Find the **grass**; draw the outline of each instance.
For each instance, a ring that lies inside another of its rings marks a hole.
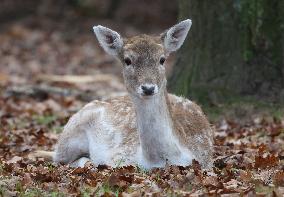
[[[4,164],[0,163],[0,173],[2,173],[4,169]],[[0,142],[1,142],[1,141],[0,140]]]
[[[57,134],[58,134],[62,132],[64,127],[62,126],[54,126],[53,128],[52,126],[52,131]]]
[[[52,163],[51,162],[47,162],[46,165],[48,167],[48,171],[51,172],[57,167]]]
[[[210,120],[214,122],[220,120],[220,118],[224,118],[225,117],[233,119],[238,119],[242,120],[249,119],[254,115],[268,115],[273,118],[279,120],[284,117],[284,106],[279,104],[274,103],[270,103],[258,100],[254,99],[256,98],[246,97],[241,98],[239,97],[234,97],[236,98],[227,99],[229,100],[225,103],[219,104],[212,106],[204,105],[203,108],[205,112],[209,117]]]
[[[4,186],[2,185],[0,185],[0,195],[1,197],[4,196],[6,190]]]
[[[19,181],[17,184],[16,182],[16,196],[23,197],[62,197],[67,196],[62,193],[57,191],[53,191],[49,193],[46,192],[38,188],[28,188],[24,190],[24,189]],[[2,184],[0,187],[0,196],[3,197],[8,195],[9,197],[9,194],[7,194],[7,190]]]
[[[60,192],[55,191],[51,192],[50,196],[53,197],[62,197],[66,196],[62,193]]]
[[[147,169],[142,167],[143,166],[137,165],[135,166],[137,173],[146,174],[149,172]]]
[[[39,197],[44,196],[44,192],[37,188],[30,188],[32,189],[27,189],[27,190],[20,194],[20,196],[25,197]]]
[[[66,196],[62,193],[57,191],[53,191],[49,193],[47,193],[38,188],[29,188],[22,192],[18,193],[18,196],[23,197],[63,197]]]
[[[21,182],[17,182],[15,186],[15,189],[18,193],[23,194],[24,192],[23,186],[22,186]]]
[[[266,196],[272,195],[274,189],[275,189],[274,187],[264,186],[262,184],[256,183],[255,185],[255,189],[256,193],[263,195],[268,195]]]
[[[39,188],[32,187],[24,189],[24,188],[21,183],[22,182],[17,182],[15,185],[16,196],[23,197],[62,197],[66,196],[62,193],[58,191],[52,191],[47,193],[47,192],[42,190]],[[0,185],[0,196],[7,196],[7,190],[4,185]]]
[[[92,188],[86,187],[80,190],[80,196],[83,197],[89,197],[94,195],[91,195],[95,192],[94,191]]]
[[[253,114],[269,114],[274,118],[279,119],[284,116],[284,103],[276,102],[269,102],[268,99],[263,98],[258,98],[255,96],[242,96],[234,92],[234,90],[226,89],[213,86],[207,85],[202,85],[191,87],[191,91],[189,98],[201,105],[203,109],[209,117],[213,122],[218,120],[222,117],[227,116],[234,118],[249,118]]]
[[[53,115],[34,115],[33,118],[37,124],[42,125],[48,125],[55,121],[57,118],[57,116]]]
[[[116,164],[115,168],[117,168],[121,166],[125,161],[125,159],[121,158]]]
[[[108,183],[106,183],[102,184],[100,187],[99,186],[95,192],[95,196],[101,196],[105,194],[112,193],[117,197],[118,197],[121,190],[121,188],[117,187],[119,188],[115,187],[116,188],[111,187]]]
[[[192,191],[193,189],[193,185],[190,183],[189,183],[186,188],[186,191]]]

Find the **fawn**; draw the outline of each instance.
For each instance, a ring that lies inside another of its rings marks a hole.
[[[96,165],[103,164],[114,166],[118,163],[125,165],[139,165],[148,169],[154,167],[163,167],[167,164],[185,166],[190,164],[194,158],[205,168],[211,167],[212,163],[213,139],[213,129],[199,106],[187,99],[167,93],[166,86],[165,61],[169,54],[180,48],[184,41],[192,24],[191,20],[187,19],[177,24],[158,36],[141,35],[126,39],[121,37],[118,33],[108,28],[99,25],[92,28],[101,46],[108,54],[116,56],[123,64],[123,77],[129,96],[114,98],[105,102],[99,101],[94,101],[88,104],[70,118],[63,131],[54,152],[39,151],[39,155],[51,156],[55,162],[69,164],[75,166],[83,166],[86,162],[90,161]]]

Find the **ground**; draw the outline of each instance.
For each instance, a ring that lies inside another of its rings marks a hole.
[[[105,99],[113,96],[125,94],[125,90],[121,78],[119,63],[114,59],[104,54],[91,31],[92,24],[87,21],[79,27],[69,28],[70,22],[64,26],[57,25],[53,30],[54,22],[42,19],[40,24],[36,23],[32,18],[10,24],[0,32],[0,89],[0,196],[139,196],[143,195],[166,196],[197,196],[201,195],[220,196],[280,196],[284,195],[284,121],[281,117],[269,114],[246,116],[246,122],[226,117],[216,119],[211,123],[216,127],[214,165],[213,170],[202,170],[196,161],[189,167],[169,166],[163,169],[155,169],[148,171],[138,166],[132,166],[111,168],[107,166],[101,166],[95,167],[88,165],[83,168],[72,168],[65,165],[56,165],[43,159],[35,159],[27,156],[35,150],[52,150],[63,127],[71,115],[92,99]],[[125,28],[125,34],[137,33],[136,30]],[[90,32],[80,30],[84,28],[89,28]]]

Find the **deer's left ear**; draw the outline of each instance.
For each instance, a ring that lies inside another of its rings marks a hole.
[[[182,21],[175,25],[161,35],[161,39],[162,39],[165,49],[167,53],[170,53],[179,49],[182,45],[187,35],[192,23],[190,19],[189,19]]]
[[[117,32],[105,27],[99,25],[93,27],[94,32],[99,42],[102,47],[108,54],[117,56],[121,50],[123,46],[123,40],[119,34]]]

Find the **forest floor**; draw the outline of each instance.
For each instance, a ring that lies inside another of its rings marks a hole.
[[[52,150],[64,125],[72,115],[89,101],[93,99],[104,99],[126,93],[122,81],[119,64],[116,60],[106,55],[100,48],[92,32],[81,32],[83,26],[90,29],[91,25],[87,22],[73,29],[57,24],[55,29],[50,28],[50,21],[41,20],[41,24],[35,24],[33,19],[12,23],[0,32],[0,164],[0,196],[132,196],[150,195],[157,196],[198,196],[203,194],[213,196],[284,196],[284,120],[279,117],[274,117],[269,114],[263,115],[255,114],[243,121],[230,118],[223,118],[213,122],[216,128],[215,143],[214,166],[213,170],[202,170],[197,161],[187,167],[171,166],[161,169],[155,169],[148,171],[138,166],[132,166],[111,168],[107,166],[94,167],[90,165],[80,168],[72,168],[66,165],[56,165],[43,159],[35,159],[28,156],[35,150]],[[126,30],[126,34],[138,33],[133,30]]]

